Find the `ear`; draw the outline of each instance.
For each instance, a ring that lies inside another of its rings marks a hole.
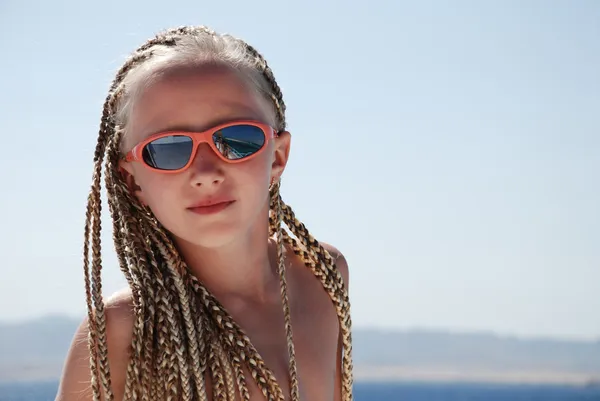
[[[288,161],[291,143],[291,135],[288,131],[284,131],[280,133],[274,139],[275,148],[274,151],[274,159],[271,168],[271,177],[274,179],[279,179],[284,171]]]
[[[135,180],[134,170],[134,166],[129,162],[122,159],[119,163],[119,170],[121,174],[131,193],[139,200],[142,205],[148,205],[145,201],[143,192],[141,188]]]

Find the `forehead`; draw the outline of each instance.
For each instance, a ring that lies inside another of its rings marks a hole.
[[[253,87],[243,80],[240,74],[225,68],[213,66],[209,67],[172,71],[157,78],[138,95],[132,107],[125,142],[126,148],[157,132],[173,130],[200,131],[227,121],[243,119],[256,120],[272,124],[273,114],[268,104]]]

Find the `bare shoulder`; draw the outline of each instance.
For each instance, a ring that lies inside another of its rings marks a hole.
[[[115,394],[115,400],[120,400],[124,389],[127,365],[129,361],[129,349],[132,339],[134,317],[132,295],[129,288],[118,292],[109,297],[105,302],[106,332],[109,367],[111,374],[112,387]],[[88,342],[89,330],[87,316],[78,328],[73,338],[63,369],[62,377],[55,401],[92,400],[90,365],[90,356]]]
[[[335,263],[338,270],[342,276],[343,280],[347,288],[349,284],[349,270],[347,261],[345,257],[342,252],[332,245],[327,243],[320,242],[323,247],[331,256]]]
[[[130,288],[125,288],[115,293],[106,300],[105,305],[107,324],[112,323],[111,334],[121,337],[121,335],[126,335],[131,338],[134,319],[133,302],[132,292]]]

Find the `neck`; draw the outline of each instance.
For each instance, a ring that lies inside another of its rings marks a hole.
[[[245,234],[222,246],[215,248],[206,248],[188,243],[178,244],[180,252],[193,274],[218,298],[226,298],[249,299],[256,302],[265,303],[277,299],[279,285],[276,267],[276,245],[268,236],[268,227],[267,220],[259,218],[258,223],[265,221],[265,224],[258,224]]]

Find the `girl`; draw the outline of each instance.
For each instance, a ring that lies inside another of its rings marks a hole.
[[[228,35],[219,35],[204,27],[182,27],[161,33],[137,49],[117,73],[105,103],[94,158],[95,165],[85,227],[84,268],[88,315],[73,339],[56,400],[90,400],[312,400],[352,399],[351,324],[347,291],[348,271],[344,257],[333,247],[316,241],[279,196],[280,179],[290,152],[290,134],[285,129],[285,106],[280,89],[266,61],[252,46]],[[108,203],[113,219],[113,238],[121,269],[130,288],[103,301],[100,276],[102,268],[100,242],[101,180],[103,162]]]

